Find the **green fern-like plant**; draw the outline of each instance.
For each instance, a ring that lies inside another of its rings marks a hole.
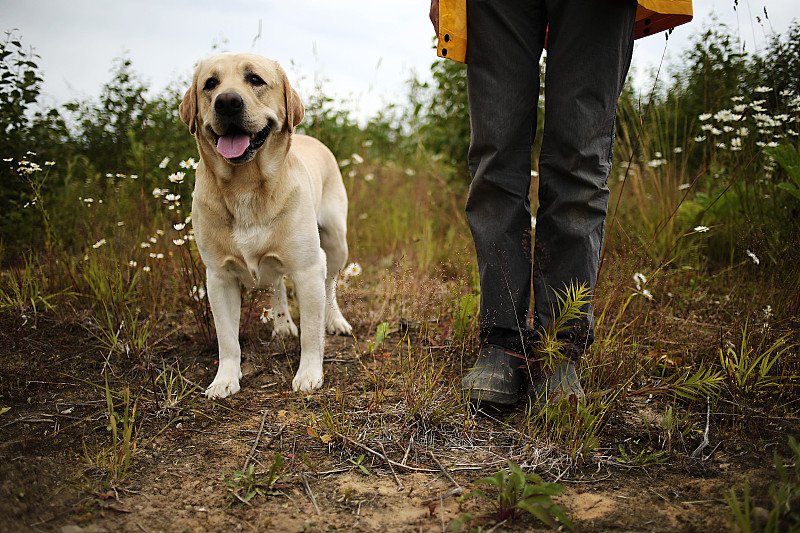
[[[535,347],[534,351],[542,369],[547,370],[551,369],[558,363],[564,359],[564,341],[558,338],[558,334],[567,330],[571,321],[578,319],[587,315],[586,307],[591,301],[591,291],[588,285],[584,283],[579,285],[570,284],[561,292],[556,293],[557,305],[552,314],[554,318],[542,333],[539,344]]]

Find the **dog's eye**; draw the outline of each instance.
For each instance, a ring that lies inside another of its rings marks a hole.
[[[254,86],[261,86],[265,85],[265,81],[262,78],[255,74],[252,74],[247,77],[249,83]]]
[[[207,80],[203,88],[203,90],[207,91],[212,90],[218,86],[219,85],[219,81],[215,78],[212,77]]]

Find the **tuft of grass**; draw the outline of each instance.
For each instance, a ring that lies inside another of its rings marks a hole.
[[[31,314],[35,317],[39,311],[44,310],[54,311],[53,299],[67,291],[53,292],[48,283],[47,277],[42,275],[44,270],[39,266],[34,264],[33,253],[23,254],[23,262],[21,266],[12,268],[7,272],[0,275],[0,309],[13,309],[21,315]]]
[[[108,425],[104,428],[108,433],[110,442],[100,445],[99,449],[90,451],[85,439],[83,443],[84,459],[86,463],[100,470],[108,482],[115,483],[123,479],[128,473],[136,453],[136,444],[141,423],[137,428],[136,419],[138,398],[131,403],[130,389],[126,386],[122,392],[122,412],[120,413],[115,405],[113,395],[106,376],[105,386],[106,412],[108,419]]]
[[[796,349],[798,345],[789,341],[790,334],[783,335],[770,344],[766,339],[766,335],[761,336],[757,346],[751,347],[752,339],[752,332],[747,321],[742,328],[740,345],[737,350],[734,346],[719,347],[719,361],[726,378],[726,384],[735,398],[740,399],[756,399],[768,392],[778,391],[780,386],[784,381],[781,376],[774,374],[781,362],[788,353]]]
[[[735,489],[731,489],[725,497],[729,507],[728,521],[732,531],[738,530],[742,533],[760,532],[769,533],[776,533],[780,531],[800,532],[800,444],[791,435],[788,442],[792,455],[791,471],[787,468],[776,452],[774,456],[774,464],[779,478],[777,483],[770,485],[769,490],[770,510],[757,507],[750,493],[749,481],[745,477],[741,503]]]

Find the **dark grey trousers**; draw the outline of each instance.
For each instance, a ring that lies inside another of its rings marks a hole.
[[[603,240],[609,195],[607,183],[612,161],[616,107],[632,58],[635,0],[468,0],[468,37],[467,60],[468,90],[472,133],[468,160],[472,179],[466,210],[476,249],[481,283],[481,340],[522,353],[535,340],[538,329],[548,325],[557,306],[555,295],[568,285],[585,283],[594,291]],[[529,195],[531,168],[531,147],[536,132],[539,85],[539,62],[548,26],[545,83],[545,122],[539,166],[539,208],[536,216],[535,245],[531,248],[531,217]],[[567,357],[576,358],[594,341],[594,321],[590,304],[585,318],[573,322],[561,337],[567,342]],[[532,284],[535,304],[533,329],[527,324]]]

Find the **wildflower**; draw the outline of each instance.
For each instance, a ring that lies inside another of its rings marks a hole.
[[[13,161],[13,158],[4,158],[3,161],[5,162],[9,162]]]
[[[647,298],[651,300],[654,300],[654,298],[652,294],[649,290],[645,289],[643,291],[642,289],[642,294]]]
[[[648,162],[648,167],[654,168],[658,167],[667,163],[668,162],[664,159],[655,159]]]
[[[90,206],[94,201],[94,199],[92,198],[78,198],[82,201],[83,201],[86,206]]]
[[[731,144],[730,149],[733,151],[738,151],[742,149],[742,143],[741,139],[737,137],[738,138],[735,138],[731,139]]]
[[[353,153],[351,157],[357,164],[359,164],[363,163],[364,159],[358,154]]]
[[[46,161],[44,164],[47,166],[54,166],[56,164],[55,161]]]
[[[128,262],[129,266],[134,267],[138,266],[137,265],[137,262],[133,260],[132,260]]]
[[[123,227],[125,224],[125,222],[123,221],[118,221],[117,224],[118,227]]]
[[[685,183],[678,186],[678,190],[685,190],[690,188],[691,187],[691,183]]]
[[[149,248],[151,246],[150,243],[146,242],[142,242],[141,244],[140,242],[140,247],[144,249],[145,248]]]
[[[155,244],[157,242],[157,238],[154,236],[149,238],[149,242]]]
[[[177,173],[170,174],[168,177],[169,181],[173,183],[182,183],[186,174],[183,172],[175,172]]]
[[[754,89],[754,92],[759,93],[766,93],[771,91],[772,89],[768,87],[764,86],[759,86]]]
[[[676,147],[674,148],[673,149],[673,153],[677,154],[682,153],[683,150],[682,147]]]
[[[712,135],[718,136],[719,135],[723,132],[722,131],[716,128],[712,127],[710,131]]]
[[[175,202],[179,201],[181,197],[179,194],[170,193],[165,195],[165,200],[171,202],[175,201]]]
[[[202,286],[193,286],[191,294],[192,298],[198,301],[202,300],[201,299],[205,298],[206,292],[204,287]]]
[[[748,135],[750,133],[749,132],[748,128],[744,127],[740,127],[736,132],[737,135],[741,137],[744,137]]]
[[[733,107],[734,112],[738,113],[742,113],[747,110],[747,105],[745,104],[738,104]]]
[[[704,122],[708,120],[712,117],[712,114],[708,113],[706,113],[699,115],[699,117],[698,117],[700,121]]]
[[[159,164],[159,168],[163,169],[166,168],[166,167],[170,161],[170,158],[168,157],[164,157],[164,158]]]
[[[151,267],[149,266],[145,266],[141,269],[145,272],[149,272],[151,271]]]
[[[138,175],[137,174],[133,174],[128,177],[133,180],[138,179]]]
[[[151,252],[149,255],[150,258],[157,259],[162,259],[164,258],[164,254],[162,253],[155,253]]]
[[[156,198],[160,197],[161,196],[165,193],[165,191],[159,188],[155,188],[152,192],[152,195]]]
[[[362,267],[357,263],[353,262],[343,269],[342,272],[343,276],[347,278],[356,277],[362,273]]]
[[[746,249],[746,253],[750,258],[754,264],[758,265],[760,264],[760,260],[759,259],[753,252],[748,249],[747,251]]]
[[[740,102],[744,100],[744,97],[740,95],[735,96],[731,97],[731,100],[735,102]]]
[[[408,176],[413,176],[417,173],[416,172],[414,169],[408,168],[405,170],[405,174]]]
[[[703,225],[699,226],[696,226],[694,229],[695,232],[702,233],[709,231],[710,228],[706,226],[701,226]]]
[[[647,282],[647,281],[646,277],[642,274],[638,272],[633,275],[633,279],[636,285],[636,289],[640,291],[641,291],[643,284],[644,286]]]
[[[96,249],[106,244],[106,240],[107,239],[103,238],[91,246],[95,249]]]
[[[364,176],[364,180],[368,182],[373,181],[375,176],[374,175],[373,173],[370,173]]]
[[[714,119],[721,122],[732,122],[739,121],[742,117],[742,115],[733,113],[729,110],[723,110],[718,112],[714,115]]]
[[[182,168],[187,169],[191,169],[196,170],[198,165],[198,163],[193,159],[195,158],[190,158],[188,159],[180,162],[179,165]]]
[[[161,229],[157,229],[156,232],[157,235],[159,236],[163,236],[165,232]]]
[[[698,136],[694,138],[694,141],[700,143],[698,142],[702,142],[706,140],[706,137],[704,136]]]
[[[178,239],[173,239],[173,241],[172,241],[174,245],[179,246],[183,245],[185,242],[185,240],[180,238]]]
[[[710,131],[714,128],[712,124],[703,124],[700,129],[704,131]]]
[[[260,316],[260,319],[262,323],[267,324],[267,323],[275,318],[275,314],[273,309],[272,308],[266,309],[268,308],[262,308],[262,312]]]
[[[768,305],[764,308],[763,312],[765,316],[765,320],[767,320],[767,321],[771,318],[772,314],[772,309],[770,305]]]
[[[370,148],[373,144],[373,141],[370,139],[363,141],[362,143],[362,147]]]
[[[178,231],[180,231],[184,229],[186,224],[184,223],[175,223],[174,225],[173,223],[173,228]]]

